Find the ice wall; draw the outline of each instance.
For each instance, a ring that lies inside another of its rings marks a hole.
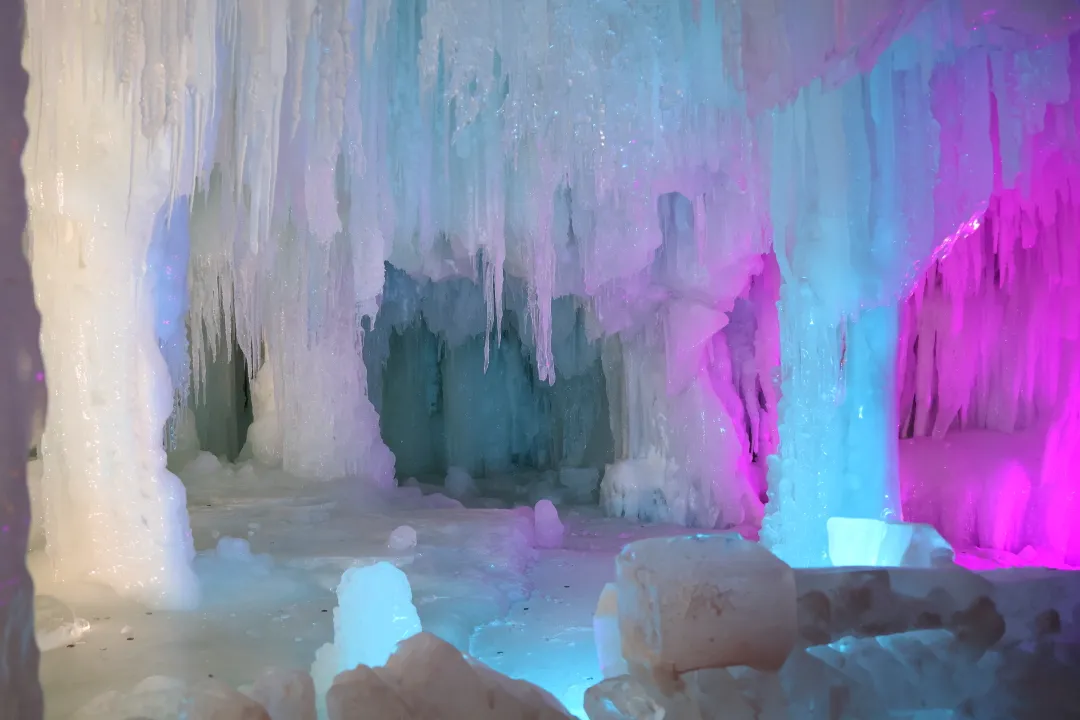
[[[994,443],[994,466],[957,467],[940,476],[918,455],[919,441],[912,441],[913,468],[905,490],[905,510],[916,520],[935,522],[955,546],[973,545],[1015,553],[1033,547],[1047,563],[1076,562],[1080,557],[1080,537],[1072,530],[1077,484],[1072,470],[1080,441],[1076,424],[1077,353],[1080,252],[1076,245],[1075,165],[1078,147],[1061,133],[1070,127],[1075,89],[1058,86],[1058,102],[1049,105],[1035,132],[1029,127],[1021,158],[1034,169],[1018,188],[997,190],[985,211],[957,237],[949,239],[901,308],[899,379],[900,429],[903,436],[937,438],[961,430],[971,432],[972,442]],[[1033,448],[1024,454],[1004,445],[997,433],[1020,433]],[[1069,66],[1075,67],[1077,47],[1075,41],[1057,52],[1069,51]],[[1000,128],[1005,124],[1000,111],[995,119]],[[998,169],[1004,173],[1004,151]],[[965,448],[954,443],[956,454]]]
[[[903,319],[899,395],[903,435],[941,437],[950,430],[979,429],[1012,432],[1054,421],[1068,395],[1071,376],[1077,371],[1077,309],[1080,302],[1080,249],[1076,245],[1076,173],[1072,170],[1075,150],[1055,141],[1045,144],[1045,134],[1034,138],[1037,172],[1028,182],[1026,191],[1010,190],[997,193],[970,232],[955,240],[919,281],[900,313]],[[1071,107],[1050,108],[1055,124]]]
[[[32,76],[28,99],[34,119],[24,163],[28,181],[30,250],[37,302],[42,314],[41,340],[51,399],[42,445],[44,514],[48,554],[60,578],[90,578],[155,607],[191,607],[199,594],[191,563],[193,553],[183,485],[165,469],[163,429],[173,407],[172,379],[162,350],[184,342],[182,322],[186,284],[170,278],[187,270],[186,241],[168,238],[171,216],[185,212],[172,201],[189,191],[194,162],[191,137],[196,96],[175,73],[186,69],[174,60],[196,52],[174,18],[153,5],[130,6],[120,15],[109,14],[106,1],[74,2],[60,14],[39,2],[29,5],[25,59]],[[118,73],[91,70],[116,66]]]
[[[0,524],[6,529],[0,536],[0,678],[0,716],[38,720],[43,716],[42,693],[38,678],[39,653],[34,637],[33,603],[34,589],[24,562],[31,520],[26,478],[26,457],[35,429],[43,420],[46,396],[38,339],[39,317],[33,301],[30,270],[23,252],[23,235],[27,214],[24,179],[19,162],[28,137],[24,111],[28,79],[21,62],[24,21],[23,3],[0,3],[0,135],[9,150],[0,159],[0,307],[5,308],[0,314],[0,494],[5,500],[0,506]]]

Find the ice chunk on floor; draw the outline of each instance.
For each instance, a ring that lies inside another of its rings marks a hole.
[[[923,524],[887,522],[877,519],[831,517],[827,523],[830,560],[835,567],[936,567],[952,565],[954,554],[951,546],[933,527]]]
[[[948,710],[956,708],[969,699],[987,693],[992,687],[999,658],[992,656],[972,656],[961,649],[952,633],[944,630],[925,630],[861,639],[849,638],[834,644],[812,648],[808,652],[857,683],[871,689],[892,712],[914,712],[918,710]]]
[[[774,673],[760,673],[753,671],[710,668],[680,675],[677,689],[667,692],[645,680],[629,676],[611,678],[590,688],[586,693],[586,710],[591,720],[787,720],[786,703],[778,675]]]
[[[388,548],[395,550],[407,550],[416,546],[417,542],[417,534],[415,529],[408,525],[403,525],[394,529],[391,533],[388,540]]]
[[[506,677],[481,664],[469,661],[453,646],[429,633],[421,633],[404,640],[384,667],[371,670],[365,667],[337,676],[327,698],[330,720],[350,720],[358,716],[392,720],[460,720],[570,720],[571,716],[550,694],[527,682]]]
[[[447,494],[454,498],[460,499],[472,496],[477,493],[476,485],[474,480],[468,472],[461,468],[457,467],[450,467],[447,472],[444,482],[444,486]]]
[[[158,676],[145,679],[127,694],[112,690],[100,696],[75,713],[73,720],[176,720],[180,718],[187,720],[272,720],[266,711],[259,703],[217,680],[207,679],[191,684],[179,679]]]
[[[825,645],[850,637],[862,637],[901,633],[921,629],[950,629],[976,652],[984,650],[1003,638],[1005,627],[1004,620],[994,604],[994,587],[987,579],[957,566],[948,568],[834,569],[803,569],[796,571],[799,634],[804,645]]]
[[[35,639],[41,653],[74,643],[91,628],[87,620],[77,617],[69,606],[57,598],[49,595],[39,595],[34,598]]]
[[[589,720],[665,720],[667,712],[660,702],[651,696],[650,689],[641,682],[627,675],[606,679],[588,689],[585,694],[584,708]]]
[[[614,678],[628,673],[627,664],[622,654],[621,635],[619,631],[617,586],[613,583],[606,583],[599,598],[593,621],[594,635],[600,669],[604,678]]]
[[[266,668],[257,678],[250,696],[266,710],[271,720],[316,720],[316,705],[315,690],[312,678],[307,672],[275,668]]]
[[[731,533],[642,540],[627,545],[616,560],[619,619],[623,653],[631,668],[638,664],[657,673],[681,673],[696,669],[747,666],[765,670],[779,670],[796,644],[796,588],[793,570],[762,546]]]
[[[536,547],[552,549],[561,547],[563,542],[564,526],[553,503],[545,498],[537,502],[534,509],[535,537]]]

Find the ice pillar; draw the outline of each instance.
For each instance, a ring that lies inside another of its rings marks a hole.
[[[845,382],[844,411],[846,417],[845,488],[836,513],[848,517],[899,520],[901,514],[898,467],[898,436],[895,387],[898,332],[898,307],[891,305],[866,310],[847,323],[843,369]]]
[[[862,310],[857,317],[844,319],[834,308],[823,305],[807,283],[789,280],[781,287],[779,309],[781,355],[780,444],[778,454],[769,459],[770,505],[763,536],[775,552],[791,564],[807,567],[828,564],[827,520],[831,517],[901,519],[897,459],[898,442],[895,405],[895,373],[898,326],[898,308],[889,305]]]
[[[59,578],[91,578],[131,598],[155,607],[189,608],[198,601],[198,588],[191,564],[194,555],[183,484],[165,469],[163,430],[173,405],[172,381],[159,342],[158,320],[176,321],[174,286],[166,277],[187,262],[186,251],[170,254],[154,236],[165,232],[177,173],[179,132],[157,130],[136,109],[154,109],[152,94],[140,104],[138,88],[116,83],[105,69],[111,67],[113,32],[100,8],[89,4],[65,22],[55,22],[39,5],[30,16],[27,61],[31,69],[31,133],[24,161],[28,180],[30,248],[36,298],[42,316],[41,345],[51,398],[41,449],[44,469],[42,489],[48,555]]]
[[[30,516],[26,479],[26,459],[31,436],[31,415],[44,411],[44,390],[38,341],[39,317],[34,305],[29,269],[21,248],[26,215],[24,184],[20,162],[27,135],[24,113],[27,79],[20,58],[22,46],[23,2],[0,3],[0,138],[6,151],[0,159],[0,308],[0,434],[0,527],[0,677],[0,717],[39,720],[43,715],[42,694],[38,678],[38,649],[34,640],[33,587],[25,565]]]
[[[349,249],[340,237],[325,248],[301,234],[296,243],[301,249],[296,258],[283,264],[300,270],[300,277],[307,277],[310,270],[328,275],[321,293],[311,292],[303,282],[283,282],[279,305],[266,329],[265,341],[273,378],[272,387],[264,388],[273,398],[273,417],[257,415],[256,422],[266,421],[266,437],[280,438],[283,469],[297,476],[316,479],[357,476],[378,487],[393,483],[394,457],[380,438],[379,418],[367,395],[367,375],[362,352],[363,333],[355,305]],[[273,454],[267,445],[266,456]]]
[[[781,286],[778,306],[781,355],[781,398],[778,405],[780,445],[778,454],[769,458],[770,501],[762,532],[763,539],[776,554],[792,565],[814,567],[828,564],[827,518],[836,511],[842,488],[838,481],[844,476],[845,424],[841,362],[843,351],[842,325],[829,309],[822,306],[807,284],[788,281]]]

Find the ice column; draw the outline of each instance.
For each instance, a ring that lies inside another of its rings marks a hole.
[[[797,566],[828,565],[826,524],[839,494],[835,481],[844,475],[844,418],[842,410],[843,387],[840,372],[843,336],[840,324],[815,298],[809,286],[804,283],[786,282],[781,288],[779,304],[781,363],[781,398],[778,406],[780,443],[779,453],[769,458],[770,501],[762,535],[775,554]]]
[[[835,514],[853,518],[900,519],[897,418],[895,393],[898,328],[898,308],[890,305],[865,310],[847,324],[844,359],[845,391],[843,410],[846,416],[846,435],[844,488]]]
[[[378,417],[367,395],[367,376],[362,354],[362,334],[354,304],[351,263],[344,243],[336,240],[325,250],[315,244],[314,238],[297,237],[296,245],[305,246],[304,257],[283,263],[300,269],[302,278],[310,272],[324,273],[328,279],[322,294],[302,291],[302,282],[283,282],[277,299],[281,302],[266,330],[266,350],[272,361],[274,406],[281,433],[283,469],[300,477],[326,479],[344,476],[359,476],[379,487],[393,482],[394,458],[380,437]]]
[[[0,161],[0,308],[0,433],[0,518],[0,636],[0,717],[40,719],[43,713],[41,688],[38,679],[38,649],[34,640],[33,587],[25,565],[30,516],[25,470],[31,434],[31,417],[44,411],[45,397],[38,340],[39,316],[34,306],[30,274],[22,249],[22,237],[26,216],[24,185],[20,162],[27,131],[23,113],[27,82],[20,58],[22,46],[23,4],[18,2],[0,3],[0,135],[7,150]]]
[[[772,215],[776,256],[782,279],[779,308],[782,380],[779,454],[769,460],[770,505],[763,535],[787,562],[799,566],[826,562],[826,524],[829,517],[897,518],[900,510],[896,465],[897,435],[894,391],[898,319],[896,307],[915,265],[933,252],[935,214],[943,203],[935,196],[939,157],[945,144],[932,108],[932,76],[937,63],[954,62],[953,49],[928,42],[949,20],[950,8],[942,4],[938,12],[925,14],[884,52],[873,69],[834,88],[814,80],[790,105],[773,114]],[[986,117],[986,93],[965,99],[970,128]],[[976,53],[956,63],[977,87],[979,67],[985,77],[985,57]]]
[[[112,46],[114,31],[104,4],[87,1],[69,9],[71,17],[59,21],[38,4],[29,12],[27,62],[31,70],[31,132],[25,159],[30,207],[30,247],[36,297],[42,316],[41,345],[50,392],[50,406],[42,443],[47,551],[60,578],[93,578],[122,594],[155,607],[190,608],[198,602],[198,587],[191,565],[193,549],[182,483],[166,470],[162,430],[174,404],[170,375],[159,345],[157,319],[177,322],[175,287],[166,277],[187,263],[186,252],[150,252],[156,233],[166,232],[175,185],[182,131],[166,125],[166,118],[184,107],[164,107],[168,62],[158,54],[168,34],[159,17],[131,18],[134,27],[147,28],[146,59],[152,73],[120,73],[134,84],[116,83],[108,69],[117,59]],[[143,40],[128,28],[124,35],[125,45]]]

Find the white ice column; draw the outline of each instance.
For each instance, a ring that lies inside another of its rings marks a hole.
[[[843,373],[845,382],[844,411],[847,416],[845,486],[837,513],[847,517],[901,520],[898,462],[898,435],[896,405],[896,368],[898,333],[898,309],[893,304],[863,311],[857,318],[847,323]]]
[[[5,152],[0,157],[0,345],[0,498],[0,636],[0,717],[39,720],[42,716],[42,692],[38,677],[39,653],[34,638],[33,601],[34,589],[25,565],[30,516],[26,477],[26,458],[31,436],[31,417],[44,409],[44,388],[38,344],[39,317],[34,305],[30,274],[22,249],[22,237],[26,216],[25,194],[20,160],[26,137],[24,110],[27,77],[20,60],[23,23],[23,3],[0,3],[0,134]]]
[[[781,397],[778,408],[780,444],[778,454],[769,458],[769,503],[762,533],[763,539],[775,553],[791,565],[803,567],[828,565],[827,519],[838,512],[843,495],[842,479],[845,471],[846,427],[841,362],[843,350],[843,332],[833,313],[824,310],[808,286],[801,283],[783,283],[778,304],[781,354]]]
[[[67,22],[54,22],[38,8],[30,16],[27,62],[31,69],[31,135],[24,158],[30,206],[31,259],[37,301],[42,317],[41,342],[50,396],[42,448],[44,471],[42,486],[48,554],[60,579],[88,578],[110,586],[122,595],[155,607],[188,608],[198,603],[198,586],[191,564],[194,555],[183,485],[167,470],[162,431],[171,411],[173,396],[170,375],[158,343],[159,303],[176,303],[165,277],[187,260],[168,253],[149,254],[156,230],[162,233],[176,171],[173,139],[165,131],[148,140],[140,118],[138,92],[110,81],[112,34],[100,5]]]
[[[270,324],[266,341],[267,356],[274,373],[272,389],[275,422],[280,433],[282,468],[299,477],[318,479],[357,476],[376,486],[387,486],[394,481],[394,457],[381,439],[379,418],[367,395],[367,374],[362,355],[363,340],[352,288],[351,265],[338,254],[340,243],[331,251],[324,291],[318,297],[299,282],[282,283],[281,303]],[[309,247],[308,253],[321,264],[323,250]],[[304,268],[306,264],[299,261],[297,267]]]

